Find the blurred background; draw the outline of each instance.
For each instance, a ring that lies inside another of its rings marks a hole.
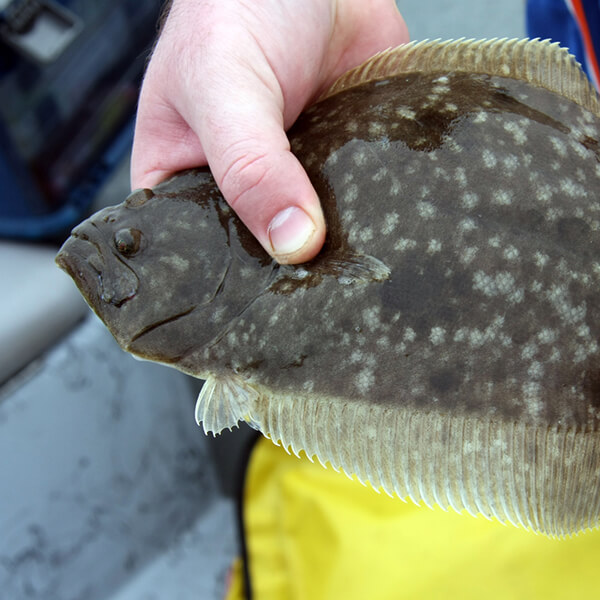
[[[100,207],[121,202],[129,191],[129,155],[138,90],[162,3],[157,0],[70,0],[22,1],[0,0],[0,349],[0,598],[17,599],[222,599],[226,574],[238,547],[234,498],[240,486],[239,474],[249,433],[246,429],[214,439],[205,437],[193,420],[193,404],[201,383],[164,367],[135,361],[123,353],[81,300],[72,283],[52,263],[56,250],[73,225]],[[523,37],[526,10],[523,0],[398,0],[413,39],[473,37]]]

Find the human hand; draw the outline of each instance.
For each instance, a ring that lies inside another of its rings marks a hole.
[[[226,200],[263,246],[280,263],[300,263],[315,257],[325,240],[325,226],[319,200],[302,166],[291,152],[285,133],[303,109],[331,85],[337,77],[381,50],[409,41],[407,30],[393,0],[174,0],[146,73],[140,96],[132,158],[131,180],[133,188],[152,187],[176,171],[208,164]]]

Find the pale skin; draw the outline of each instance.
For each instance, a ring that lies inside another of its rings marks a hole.
[[[292,153],[285,133],[304,108],[316,100],[341,74],[380,51],[408,41],[407,28],[393,0],[174,0],[146,73],[140,97],[133,149],[131,175],[132,188],[151,187],[180,170],[208,164],[225,198],[270,255],[281,263],[299,263],[312,259],[321,248],[327,233],[319,200],[303,168]]]

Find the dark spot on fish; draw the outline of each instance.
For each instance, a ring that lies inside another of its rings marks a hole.
[[[506,319],[507,323],[510,328],[509,332],[513,343],[520,346],[528,342],[538,331],[536,316],[531,314],[527,311],[523,311],[522,307],[519,306],[508,313]]]
[[[580,218],[572,217],[570,218],[563,218],[557,221],[557,231],[562,241],[571,246],[580,243],[582,238],[586,237],[589,234],[590,228],[589,224]]]
[[[545,222],[545,216],[537,210],[533,209],[527,209],[529,210],[521,211],[518,215],[519,221],[521,225],[521,228],[528,232],[528,233],[541,231]]]
[[[283,368],[298,368],[303,366],[305,359],[309,356],[306,354],[301,354],[297,359],[290,363],[285,367]]]
[[[131,208],[135,208],[139,207],[143,205],[150,199],[154,196],[154,192],[150,189],[145,188],[141,189],[137,189],[133,191],[126,197],[125,202],[127,206]]]
[[[434,393],[448,394],[448,393],[456,391],[460,386],[462,379],[456,372],[455,370],[449,369],[443,369],[432,374],[429,378],[429,382]]]
[[[583,391],[590,405],[597,409],[600,409],[600,368],[597,367],[588,369],[585,374],[583,380]]]
[[[448,277],[447,266],[443,260],[425,259],[416,252],[408,253],[402,267],[394,272],[392,278],[381,284],[381,295],[382,307],[388,316],[400,311],[404,315],[411,315],[410,325],[419,333],[429,333],[431,327],[443,324],[452,324],[456,322],[457,310],[463,296],[469,292],[471,285],[470,280],[464,272],[458,270]]]
[[[493,382],[500,383],[506,381],[508,375],[506,363],[502,361],[496,361],[490,373],[491,378]]]
[[[569,128],[544,113],[516,99],[513,87],[518,88],[522,82],[481,74],[456,72],[448,76],[452,92],[451,99],[456,111],[447,111],[447,98],[443,93],[438,96],[431,94],[435,79],[448,73],[409,73],[404,76],[395,78],[386,86],[378,86],[377,81],[369,82],[328,98],[309,109],[301,116],[289,133],[289,137],[300,140],[302,151],[295,151],[302,163],[306,159],[306,155],[317,151],[314,140],[314,121],[320,122],[325,133],[327,119],[323,117],[335,108],[342,114],[355,114],[357,106],[363,107],[368,104],[371,108],[369,112],[363,112],[363,117],[352,131],[341,130],[327,136],[329,152],[335,151],[353,139],[360,139],[377,142],[381,140],[381,134],[369,132],[369,125],[375,120],[393,121],[401,122],[401,126],[385,128],[385,137],[390,142],[401,141],[412,150],[426,152],[438,149],[451,137],[454,129],[467,120],[467,116],[481,110],[523,117],[551,127],[563,133],[569,133]],[[409,107],[414,113],[414,118],[394,117],[396,108]],[[313,138],[306,140],[302,138],[303,130],[309,131]],[[397,102],[389,102],[390,97],[397,98]],[[505,141],[501,139],[497,142],[502,145]],[[308,173],[313,181],[314,174]]]
[[[320,274],[311,273],[309,276],[302,278],[297,278],[292,275],[285,275],[282,277],[275,280],[268,289],[275,294],[288,295],[299,289],[307,289],[318,286],[322,282],[323,278]]]
[[[242,373],[259,369],[262,364],[264,363],[264,359],[258,359],[251,361],[240,366],[233,370],[237,373]]]
[[[597,161],[600,162],[600,142],[596,139],[592,138],[588,136],[584,136],[579,142],[587,149],[592,151],[595,155]]]

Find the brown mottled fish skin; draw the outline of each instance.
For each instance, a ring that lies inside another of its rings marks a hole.
[[[124,205],[106,209],[77,227],[57,258],[126,351],[163,362],[200,377],[233,378],[258,394],[256,414],[247,418],[264,432],[296,449],[302,447],[393,492],[490,515],[558,536],[598,524],[600,506],[600,119],[574,102],[548,90],[513,79],[476,73],[437,72],[406,74],[363,83],[327,98],[304,112],[289,133],[291,144],[321,198],[328,226],[326,247],[313,262],[295,267],[276,265],[228,209],[207,169],[182,172],[150,192],[136,191]],[[114,233],[130,228],[141,231],[139,249],[128,257],[117,250]],[[357,407],[374,418],[343,421]],[[390,271],[384,277],[373,265],[381,261]],[[292,410],[276,403],[278,398],[290,399]],[[326,422],[310,441],[310,428]],[[352,453],[365,453],[365,468]],[[287,410],[294,424],[282,424]],[[353,447],[342,438],[357,435]]]

